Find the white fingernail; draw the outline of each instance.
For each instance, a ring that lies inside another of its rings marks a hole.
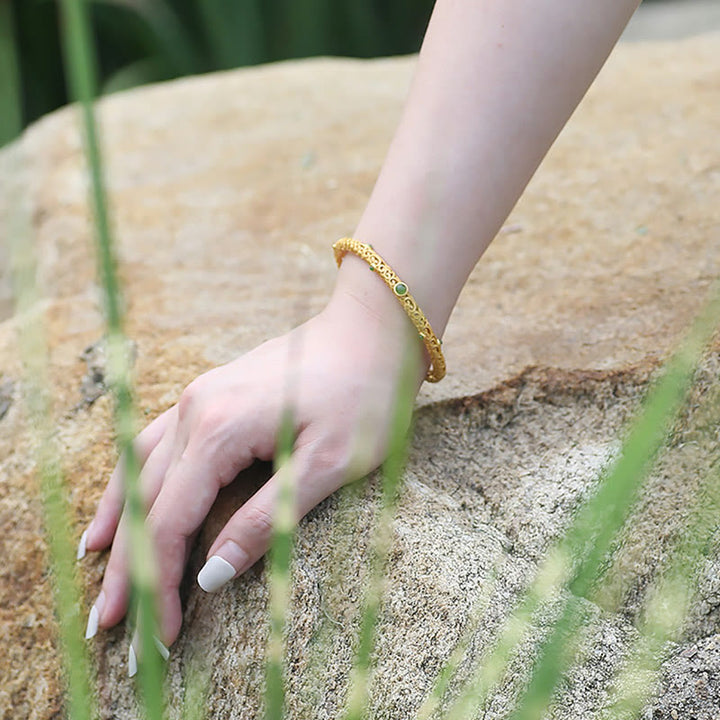
[[[208,560],[199,573],[197,577],[198,583],[203,590],[207,592],[213,592],[219,589],[235,576],[236,572],[235,568],[228,562],[219,556],[215,555]]]
[[[93,638],[96,634],[98,629],[99,617],[99,612],[96,604],[93,604],[89,613],[88,620],[85,633],[85,639],[89,639]]]
[[[157,636],[152,636],[156,647],[163,659],[167,662],[169,658],[169,650],[162,642]]]
[[[129,647],[128,656],[128,677],[132,678],[136,675],[137,671],[137,661],[134,649],[132,643],[131,643]]]
[[[78,561],[84,558],[86,554],[86,545],[87,541],[88,529],[86,529],[82,534],[78,545],[76,557]]]

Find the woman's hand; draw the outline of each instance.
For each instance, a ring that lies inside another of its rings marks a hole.
[[[198,377],[183,392],[177,404],[155,419],[135,440],[141,468],[139,484],[147,512],[147,527],[154,542],[159,578],[158,596],[161,639],[167,646],[175,641],[181,625],[180,585],[191,546],[219,491],[255,460],[272,460],[284,408],[290,403],[296,434],[293,458],[297,520],[343,484],[359,478],[376,468],[385,458],[399,375],[407,348],[403,346],[410,323],[394,300],[384,317],[350,294],[338,292],[323,312],[287,334],[267,342],[239,358]],[[101,590],[92,611],[87,633],[115,625],[126,614],[130,587],[122,463],[117,464],[84,539],[87,549],[98,551],[112,546]],[[210,592],[249,568],[270,548],[278,479],[274,476],[232,516],[213,544],[197,581]],[[425,368],[418,367],[415,391],[420,387]]]

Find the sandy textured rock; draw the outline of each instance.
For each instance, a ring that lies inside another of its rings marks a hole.
[[[703,301],[720,268],[719,35],[685,41],[620,46],[552,151],[494,244],[471,277],[445,335],[449,375],[445,382],[421,390],[416,433],[397,519],[379,635],[372,703],[375,718],[409,718],[467,624],[480,595],[490,598],[461,673],[468,674],[542,554],[617,448],[623,423],[636,406],[659,360],[665,357]],[[324,305],[335,273],[329,243],[352,229],[370,192],[411,78],[412,58],[366,62],[314,60],[201,77],[130,92],[102,101],[101,113],[130,319],[141,411],[149,418],[168,406],[195,375],[282,332]],[[73,112],[65,109],[33,126],[18,145],[0,154],[0,184],[5,190],[25,181],[47,320],[58,436],[80,536],[114,462],[109,398],[83,402],[84,352],[102,333],[78,133]],[[1,718],[54,718],[61,705],[49,582],[32,459],[21,407],[16,324],[7,307],[7,237],[0,244],[0,385],[7,387],[8,409],[0,421],[1,624],[8,651],[0,664]],[[321,504],[300,527],[288,651],[291,717],[334,718],[343,702],[361,593],[375,484]],[[572,673],[557,702],[555,717],[586,718],[606,701],[606,684],[634,635],[632,622],[679,526],[680,515],[717,450],[699,410],[687,412],[658,468],[615,561],[606,593],[592,604],[586,662]],[[172,654],[169,679],[175,710],[184,698],[186,670],[196,661],[210,671],[209,704],[214,718],[259,718],[266,590],[261,566],[222,592],[208,597],[188,583],[184,631]],[[717,720],[719,601],[716,556],[710,555],[684,644],[673,649],[654,717]],[[122,628],[100,635],[95,646],[103,717],[135,718],[131,686],[125,678],[126,639]],[[247,472],[217,506],[191,564],[194,569],[222,519],[269,471],[261,466]],[[694,407],[714,393],[718,352],[708,355],[695,391]],[[81,566],[90,607],[105,559],[92,557]],[[483,717],[500,718],[508,709],[516,687],[503,686]],[[7,217],[9,194],[1,192],[0,214]]]

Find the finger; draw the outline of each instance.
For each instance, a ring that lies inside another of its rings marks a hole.
[[[250,452],[237,453],[232,465],[218,463],[218,457],[224,454],[206,432],[200,431],[177,462],[172,463],[161,489],[148,515],[147,522],[156,550],[156,560],[158,571],[158,604],[162,641],[169,646],[177,637],[182,621],[179,587],[183,576],[191,540],[209,512],[220,488],[227,483],[241,470],[253,461]]]
[[[83,534],[78,554],[79,560],[84,554],[85,549],[93,551],[103,550],[110,545],[116,532],[124,504],[125,491],[124,484],[124,459],[121,457],[114,470],[100,501],[95,515],[87,529]],[[177,408],[173,406],[155,419],[135,439],[134,446],[140,467],[143,467],[153,451],[164,436],[169,427],[177,422]]]
[[[96,623],[103,628],[108,628],[117,624],[125,615],[127,611],[130,590],[129,569],[129,551],[127,525],[124,515],[119,523],[113,542],[111,551],[103,578],[101,590],[93,607],[96,613]]]
[[[128,649],[128,677],[131,678],[136,675],[138,668],[138,664],[142,661],[144,648],[142,646],[141,637],[140,633],[136,630],[130,643]],[[157,635],[152,635],[152,642],[151,651],[157,652],[162,659],[167,662],[170,654],[169,648],[163,643]]]
[[[128,676],[132,677],[136,674],[139,662],[142,662],[143,652],[142,643],[140,639],[140,626],[138,620],[135,624],[136,629],[128,649]],[[170,654],[170,648],[164,643],[162,638],[167,636],[167,631],[161,627],[154,635],[153,633],[151,651],[157,652],[164,661],[167,662]],[[189,540],[186,550],[185,559],[185,565],[189,557],[191,549],[194,544],[197,534],[196,532]],[[171,641],[167,641],[169,645]]]
[[[346,464],[338,462],[323,463],[318,455],[308,450],[298,449],[289,464],[280,470],[232,516],[210,548],[207,561],[198,575],[198,583],[206,592],[214,592],[233,578],[247,570],[269,550],[272,541],[278,495],[284,482],[293,483],[295,497],[293,517],[294,524],[320,502],[326,498],[347,480]]]
[[[127,541],[124,534],[128,524],[128,511],[127,504],[120,520],[109,562],[105,572],[100,600],[95,602],[96,622],[103,627],[112,626],[123,617],[127,609],[127,603],[129,595],[130,579],[128,572],[128,552]],[[173,450],[172,433],[167,433],[151,453],[144,465],[139,479],[141,498],[145,510],[151,507],[160,491],[165,474],[169,466]]]

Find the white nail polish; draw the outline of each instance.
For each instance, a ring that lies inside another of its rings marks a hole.
[[[132,678],[136,675],[137,671],[137,661],[134,649],[132,643],[131,643],[129,647],[128,656],[128,677]]]
[[[213,592],[219,589],[235,576],[236,572],[235,568],[228,562],[215,554],[206,563],[197,576],[198,583],[203,590],[207,592]]]
[[[85,639],[89,639],[93,638],[96,634],[98,629],[99,617],[99,613],[96,604],[93,604],[89,613],[87,625],[85,635]]]
[[[78,545],[76,557],[78,561],[84,558],[86,554],[86,547],[88,531],[87,528],[82,534]]]
[[[169,658],[169,650],[162,642],[157,636],[153,636],[153,640],[158,651],[164,660],[167,662]]]

